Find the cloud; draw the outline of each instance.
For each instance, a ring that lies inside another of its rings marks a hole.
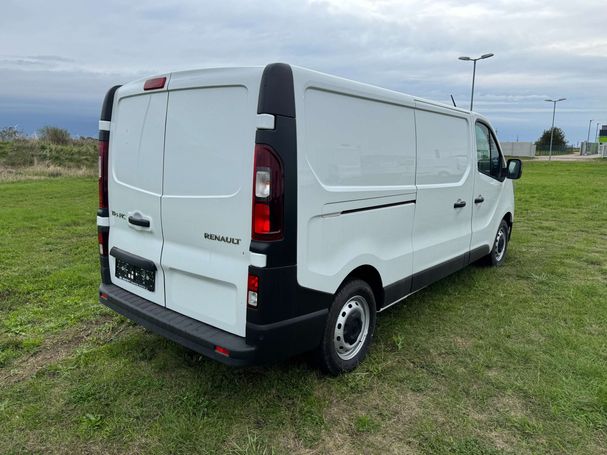
[[[196,67],[244,65],[262,65],[274,61],[283,61],[448,103],[451,93],[461,106],[469,104],[472,64],[457,60],[458,55],[478,55],[492,51],[496,57],[478,63],[475,108],[491,117],[506,139],[524,131],[527,139],[535,139],[551,120],[549,105],[542,100],[548,97],[567,97],[567,109],[559,105],[559,119],[571,141],[585,138],[589,118],[607,121],[607,94],[603,88],[607,67],[607,30],[604,26],[603,0],[587,0],[583,2],[524,0],[468,1],[372,0],[250,1],[225,0],[221,2],[191,0],[169,3],[154,0],[128,3],[112,0],[91,3],[64,0],[19,2],[7,1],[0,19],[0,42],[8,43],[0,58],[0,70],[4,79],[0,87],[0,104],[9,99],[49,103],[65,100],[98,106],[108,86],[151,74]],[[0,121],[11,114],[5,107]],[[490,115],[502,111],[508,116]]]

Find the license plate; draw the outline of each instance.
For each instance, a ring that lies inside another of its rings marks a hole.
[[[116,265],[115,274],[117,278],[124,280],[154,293],[155,287],[155,271],[147,270],[129,263],[119,258],[116,258]]]

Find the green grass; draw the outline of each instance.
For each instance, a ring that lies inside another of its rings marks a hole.
[[[607,160],[588,163],[526,162],[522,179],[516,182],[517,212],[509,256],[503,268],[491,269],[474,265],[416,294],[380,316],[371,354],[356,372],[336,378],[323,377],[304,356],[272,367],[240,370],[222,366],[141,329],[97,304],[98,262],[95,225],[96,183],[93,178],[62,178],[0,184],[0,445],[3,453],[149,453],[156,454],[227,453],[241,454],[302,453],[413,453],[436,454],[607,453]]]

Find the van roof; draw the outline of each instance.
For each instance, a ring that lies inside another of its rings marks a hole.
[[[381,98],[391,98],[412,101],[419,102],[438,107],[467,114],[471,114],[471,111],[450,105],[401,92],[381,87],[371,84],[355,81],[354,80],[332,75],[301,67],[291,65],[294,72],[299,72],[306,75],[311,79],[316,79],[329,81],[354,88],[358,91],[363,91]]]
[[[471,114],[483,118],[478,114],[470,110],[431,100],[401,92],[366,83],[356,81],[342,77],[329,74],[294,65],[289,65],[292,69],[295,77],[300,76],[308,81],[308,85],[317,82],[324,82],[336,87],[336,89],[344,86],[371,97],[377,96],[382,99],[392,99],[397,102],[401,101],[416,102],[469,115]],[[184,79],[195,78],[197,74],[201,74],[209,75],[215,73],[219,76],[228,74],[232,77],[237,78],[239,74],[245,75],[249,75],[253,72],[262,72],[265,66],[242,66],[240,67],[214,67],[183,70],[151,76],[130,82],[124,86],[122,92],[129,91],[127,87],[132,87],[141,85],[145,80],[159,76],[169,76],[172,78]]]

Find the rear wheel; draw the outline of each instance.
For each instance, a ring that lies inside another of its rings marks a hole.
[[[492,266],[498,266],[502,265],[505,259],[508,245],[509,227],[506,221],[502,220],[498,229],[494,242],[493,247],[489,256],[489,261]]]
[[[320,348],[320,359],[322,368],[332,375],[336,375],[353,370],[366,356],[374,332],[376,316],[376,305],[373,293],[368,284],[361,280],[354,280],[347,283],[337,292],[328,317],[322,342]]]

